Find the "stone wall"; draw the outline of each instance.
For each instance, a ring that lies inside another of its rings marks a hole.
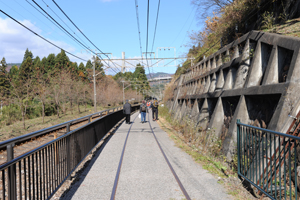
[[[236,122],[238,118],[243,123],[250,124],[255,126],[285,133],[293,119],[289,116],[296,116],[299,111],[300,87],[300,57],[299,53],[300,43],[300,39],[256,31],[253,31],[246,34],[237,40],[219,50],[205,59],[197,63],[186,73],[181,75],[175,82],[177,86],[174,90],[174,95],[172,100],[167,104],[176,119],[182,119],[186,116],[190,117],[199,127],[214,129],[216,136],[223,138],[223,151],[230,160],[236,148]]]

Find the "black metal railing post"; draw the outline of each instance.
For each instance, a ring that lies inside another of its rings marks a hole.
[[[71,123],[68,123],[66,127],[66,133],[70,132],[70,127]]]
[[[66,167],[67,169],[66,170],[68,175],[71,171],[71,166],[70,151],[71,146],[70,143],[70,137],[67,137],[66,140]],[[71,176],[70,174],[67,180],[71,180]]]
[[[238,140],[237,145],[238,160],[238,173],[240,173],[240,125],[238,123],[240,123],[240,121],[241,120],[237,119],[237,140]]]
[[[8,199],[12,200],[16,200],[16,194],[17,196],[16,187],[16,165],[14,164],[8,168]],[[13,150],[14,144],[11,144],[7,145],[7,160],[8,162],[14,159],[14,154]]]

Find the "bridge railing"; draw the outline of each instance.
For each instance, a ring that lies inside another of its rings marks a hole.
[[[0,166],[0,198],[12,200],[21,199],[50,199],[53,195],[89,153],[120,120],[124,117],[123,110],[118,110],[102,117],[61,136],[56,139],[26,153]],[[132,112],[138,109],[140,105],[132,106]]]
[[[297,165],[298,157],[296,147],[299,145],[300,137],[290,135],[269,130],[241,123],[238,119],[237,124],[237,143],[238,165],[238,174],[249,182],[259,190],[259,193],[264,194],[272,199],[297,199]]]

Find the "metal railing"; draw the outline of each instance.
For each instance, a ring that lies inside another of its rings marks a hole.
[[[241,123],[238,119],[237,124],[237,143],[238,165],[238,174],[249,182],[258,189],[260,194],[264,194],[272,199],[297,199],[297,167],[298,157],[296,147],[299,145],[300,137],[290,135],[269,130]]]
[[[49,199],[59,188],[88,154],[119,121],[124,117],[123,110],[119,110],[108,114],[101,118],[91,122],[81,127],[63,135],[58,138],[24,154],[0,166],[0,198],[12,200],[19,199]],[[132,111],[137,110],[139,106],[137,105],[132,107]]]
[[[95,113],[79,118],[72,120],[56,125],[40,130],[30,133],[20,136],[4,141],[0,142],[0,148],[2,151],[6,147],[10,145],[13,145],[24,142],[31,139],[32,138],[38,137],[45,134],[49,133],[56,130],[64,128],[69,129],[72,124],[80,123],[80,122],[88,120],[90,121],[92,118],[100,116],[105,113],[106,114],[111,113],[109,112],[114,112],[118,110],[123,109],[123,107],[114,107],[116,108],[112,108],[100,111],[100,112]]]

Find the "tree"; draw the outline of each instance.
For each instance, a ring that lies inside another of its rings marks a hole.
[[[22,62],[26,61],[28,57],[29,59],[29,56],[32,60],[33,59],[33,55],[31,51],[27,50],[29,49],[27,48],[24,55],[23,60]]]
[[[9,73],[9,77],[12,78],[17,78],[18,74],[19,74],[19,70],[18,66],[14,65],[13,65],[10,70]]]
[[[99,74],[99,71],[102,75],[103,77],[105,74],[105,73],[103,69],[103,64],[102,64],[100,59],[98,58],[100,57],[93,56],[93,60],[95,63],[95,69]]]
[[[93,65],[91,61],[92,60],[88,60],[86,64],[86,69],[93,69]]]
[[[6,70],[7,66],[5,58],[3,57],[0,64],[1,64],[0,67],[0,93],[1,97],[7,96],[7,92],[9,91],[10,84],[8,78],[8,74]]]
[[[19,79],[24,82],[25,82],[32,76],[33,70],[33,66],[32,59],[33,58],[29,57],[21,64],[19,71]]]
[[[139,90],[140,91],[146,90],[150,88],[149,83],[147,77],[145,73],[145,71],[144,67],[139,64],[137,64],[137,68],[136,66],[134,73],[133,74],[133,81],[136,81],[136,84],[133,84],[133,89],[135,89],[135,88]]]
[[[86,81],[87,77],[87,72],[85,67],[83,63],[82,62],[79,64],[78,71],[78,75],[82,81]]]
[[[25,130],[25,120],[27,112],[28,105],[32,98],[32,79],[29,77],[26,78],[28,79],[20,79],[22,78],[16,79],[12,79],[11,82],[12,89],[11,90],[11,94],[20,109],[23,123],[23,127]],[[25,60],[31,60],[31,58],[29,57]]]
[[[45,71],[48,73],[52,74],[56,73],[57,70],[55,70],[55,54],[49,54],[47,58],[47,61],[45,67]]]
[[[60,50],[62,51],[58,54],[57,55],[55,58],[55,67],[58,69],[62,69],[69,70],[70,61],[64,50]]]
[[[197,8],[197,10],[200,14],[198,15],[200,19],[201,20],[205,19],[209,16],[210,16],[212,12],[219,14],[221,13],[223,7],[230,5],[234,0],[192,0],[192,4]]]
[[[35,74],[36,81],[35,79],[35,84],[33,84],[33,88],[35,96],[41,103],[42,109],[42,116],[43,122],[44,124],[45,110],[45,106],[48,100],[49,95],[50,97],[49,79],[49,78],[45,76],[47,75],[42,73],[42,69],[37,69],[36,76]]]

